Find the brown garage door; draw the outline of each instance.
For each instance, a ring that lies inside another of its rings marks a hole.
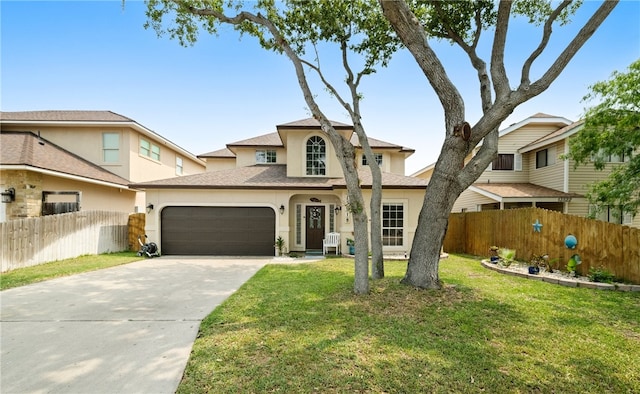
[[[163,255],[209,255],[232,256],[274,256],[275,226],[275,213],[272,208],[264,207],[167,207],[162,210],[161,217],[161,242]]]

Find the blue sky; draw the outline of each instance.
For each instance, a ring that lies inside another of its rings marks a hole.
[[[1,82],[0,108],[5,111],[50,110],[110,110],[131,118],[196,155],[222,148],[228,143],[275,131],[275,125],[309,117],[292,65],[284,56],[263,50],[252,37],[241,38],[231,28],[223,28],[218,37],[203,35],[195,46],[186,48],[165,36],[158,38],[154,31],[143,29],[145,4],[140,1],[127,0],[123,10],[121,1],[1,1]],[[388,67],[369,77],[362,84],[362,116],[369,136],[413,148],[417,152],[406,161],[409,174],[437,160],[443,138],[443,111],[435,94],[409,53],[402,51],[395,56]],[[580,101],[590,84],[608,78],[614,70],[623,70],[640,56],[640,0],[623,0],[548,91],[517,108],[502,128],[541,111],[577,121],[586,105]],[[467,118],[473,125],[481,116],[475,72],[459,49],[448,44],[435,42],[434,48],[465,99]],[[521,63],[539,42],[538,29],[514,19],[511,23],[506,53],[507,67],[513,85],[518,83]],[[599,3],[588,0],[569,26],[555,28],[550,46],[551,54],[543,57],[534,70],[534,79],[564,46]],[[326,114],[333,120],[350,123],[347,113],[320,89],[316,89],[317,98]],[[340,80],[339,65],[331,62],[331,55],[321,54],[324,67]]]

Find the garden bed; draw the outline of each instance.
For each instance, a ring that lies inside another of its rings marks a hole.
[[[619,283],[601,283],[591,281],[588,277],[580,276],[573,277],[566,273],[561,271],[557,271],[552,272],[542,271],[538,274],[528,274],[528,265],[514,261],[509,267],[505,267],[498,264],[493,264],[486,260],[482,260],[481,263],[484,267],[504,274],[521,277],[528,279],[541,281],[571,287],[578,287],[605,290],[630,291],[640,291],[640,285],[634,285]]]

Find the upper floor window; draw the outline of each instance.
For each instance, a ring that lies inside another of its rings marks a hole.
[[[375,160],[378,165],[381,165],[383,160],[383,155],[380,153],[373,153]],[[366,155],[363,154],[362,157],[362,165],[368,165]]]
[[[119,162],[119,133],[103,133],[102,136],[103,161],[108,163]]]
[[[552,146],[551,148],[544,149],[536,152],[536,168],[541,168],[555,164],[555,150]]]
[[[514,154],[498,154],[498,156],[492,163],[491,170],[514,170]]]
[[[180,157],[176,157],[176,175],[182,175],[183,173],[183,159]]]
[[[158,161],[160,160],[160,147],[144,139],[140,139],[140,146],[139,153],[144,156],[146,156]]]
[[[633,217],[630,213],[623,211],[620,207],[605,206],[598,208],[593,205],[589,205],[589,216],[595,219],[611,223],[621,224],[625,224],[627,225],[633,223]]]
[[[256,163],[276,163],[276,151],[274,150],[256,150]]]
[[[601,150],[598,153],[592,156],[591,161],[595,161],[600,158],[603,162],[608,163],[621,163],[626,162],[630,160],[630,157],[624,155],[612,154],[608,154],[603,152],[605,151]]]
[[[326,158],[326,145],[324,139],[318,136],[313,136],[306,142],[306,175],[326,175],[326,166],[325,162]]]

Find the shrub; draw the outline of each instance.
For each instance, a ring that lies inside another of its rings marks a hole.
[[[597,268],[591,267],[588,275],[589,279],[594,282],[607,283],[611,283],[614,281],[615,277],[611,272],[602,267]]]

